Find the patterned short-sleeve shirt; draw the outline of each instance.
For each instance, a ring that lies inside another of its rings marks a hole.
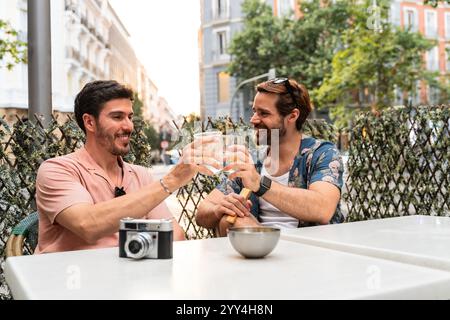
[[[344,168],[341,156],[335,145],[327,141],[318,140],[308,136],[303,136],[299,151],[294,159],[289,175],[288,186],[297,188],[308,189],[311,184],[318,181],[322,181],[330,183],[334,185],[341,191],[343,184],[343,174]],[[233,192],[239,193],[243,187],[242,182],[238,177],[235,181],[230,181],[223,177],[221,182],[216,188],[225,194]],[[258,197],[253,192],[250,198],[252,203],[251,212],[258,220],[260,214]],[[340,204],[338,204],[335,212],[330,221],[331,224],[336,223],[340,223],[344,221],[344,217],[341,211]],[[319,225],[317,223],[299,221],[299,227]],[[257,162],[255,166],[258,172],[261,172],[262,162]]]

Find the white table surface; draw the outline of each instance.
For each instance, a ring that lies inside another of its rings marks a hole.
[[[281,238],[287,240],[364,255],[444,270],[450,271],[450,218],[430,216],[415,215],[401,217],[362,221],[358,222],[294,229],[286,229],[282,230]]]
[[[443,271],[405,264],[306,245],[297,242],[280,240],[274,251],[264,259],[245,259],[235,252],[227,238],[195,240],[174,243],[174,258],[170,260],[130,260],[118,257],[118,248],[90,250],[7,258],[5,269],[5,277],[15,299],[219,299],[379,299],[450,299],[450,273]]]

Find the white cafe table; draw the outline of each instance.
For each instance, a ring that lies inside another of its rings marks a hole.
[[[408,216],[373,220],[305,228],[283,230],[281,237],[283,239],[357,254],[392,260],[400,262],[450,271],[450,218],[433,216],[414,215]]]
[[[174,256],[172,260],[154,260],[148,259],[135,261],[118,257],[118,249],[114,248],[79,251],[7,258],[5,269],[5,277],[15,299],[215,299],[226,300],[249,299],[253,300],[268,299],[444,299],[450,298],[450,273],[443,271],[306,245],[292,241],[280,240],[274,251],[264,259],[245,259],[236,253],[226,238],[174,242]]]

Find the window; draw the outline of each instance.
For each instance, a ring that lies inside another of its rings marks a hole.
[[[74,79],[73,74],[71,70],[69,70],[67,74],[68,93],[69,96],[73,95],[74,89]]]
[[[396,85],[394,87],[395,103],[397,105],[401,105],[403,102],[403,93],[401,89]]]
[[[412,89],[408,96],[408,104],[417,105],[419,104],[420,100],[420,94],[421,88],[420,81],[417,81],[416,84],[415,88]]]
[[[404,24],[405,28],[411,28],[409,29],[413,32],[417,32],[418,30],[418,25],[416,12],[414,9],[406,8],[404,12]]]
[[[212,42],[212,60],[217,62],[221,62],[228,61],[230,57],[228,53],[228,49],[230,33],[230,26],[221,27],[213,30],[212,33],[213,44]]]
[[[218,102],[221,103],[227,103],[230,99],[230,92],[229,88],[230,78],[229,74],[225,72],[219,72],[218,75],[217,79],[218,87]]]
[[[287,16],[291,15],[294,11],[294,2],[291,0],[278,0],[278,15],[281,16]]]
[[[225,4],[225,0],[217,0],[217,12],[219,17],[223,16],[225,14],[226,10]]]
[[[229,14],[229,0],[214,0],[213,15],[214,19],[227,19]]]
[[[438,53],[438,47],[435,47],[433,48],[427,52],[427,69],[431,71],[437,71],[439,68],[439,63],[438,58],[439,60]]]
[[[434,86],[429,86],[428,89],[428,103],[433,104],[437,104],[439,101],[440,96],[440,92],[439,88],[433,87]]]
[[[433,38],[437,36],[437,15],[436,11],[426,10],[425,13],[425,35],[428,37],[433,37]]]
[[[227,53],[227,45],[226,32],[224,31],[217,33],[217,42],[218,48],[217,48],[219,55],[219,56],[223,55]]]
[[[445,35],[446,39],[450,39],[450,12],[446,12],[445,15]]]
[[[397,26],[400,26],[400,4],[395,2],[392,2],[388,13],[389,17],[389,21],[393,24]]]
[[[445,54],[446,60],[446,70],[449,75],[450,73],[450,46],[447,46],[446,49],[445,53],[447,54]]]

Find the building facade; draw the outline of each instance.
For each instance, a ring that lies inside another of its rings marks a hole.
[[[167,102],[165,98],[159,97],[158,99],[156,112],[152,114],[152,123],[154,123],[159,132],[163,133],[167,133],[171,135],[175,133],[175,125],[173,124],[174,120],[178,125],[180,119],[177,117]]]
[[[402,1],[400,0],[392,0],[390,10],[391,23],[405,28],[409,28],[413,31],[419,32],[429,39],[436,41],[436,45],[424,55],[424,68],[430,71],[438,72],[441,78],[441,81],[445,81],[445,77],[450,74],[450,63],[449,59],[450,41],[450,5],[440,4],[435,8],[423,4],[423,1],[417,0]],[[415,91],[411,93],[410,100],[412,104],[434,104],[440,102],[440,95],[439,90],[428,85],[423,81],[417,83]],[[402,94],[397,91],[397,103],[401,103]]]
[[[151,121],[154,113],[157,112],[159,95],[158,97],[158,89],[154,82],[150,78],[147,73],[146,69],[140,64],[138,70],[137,86],[137,90],[140,94],[140,98],[142,101],[144,106],[146,106],[143,111],[143,115],[144,119]]]
[[[73,103],[75,96],[87,82],[103,79],[113,79],[128,85],[139,95],[144,105],[143,115],[150,119],[151,107],[156,110],[158,90],[137,58],[129,40],[130,35],[107,0],[51,0],[52,60],[52,92],[53,110],[60,113],[66,113],[73,112]],[[28,95],[27,65],[19,64],[10,71],[4,68],[0,68],[0,117],[7,114],[7,121],[12,122],[16,115],[27,115]],[[0,1],[0,19],[9,21],[14,29],[19,31],[20,40],[27,41],[27,0]]]
[[[136,91],[137,90],[139,74],[138,76],[139,63],[135,53],[128,40],[130,35],[111,6],[109,6],[111,14],[111,26],[109,30],[109,38],[111,46],[111,66],[110,70],[111,74],[111,78],[123,83],[127,84]]]
[[[110,78],[111,52],[109,33],[112,23],[107,1],[87,1],[68,0],[64,1],[52,1],[52,19],[57,19],[57,25],[52,26],[52,35],[57,43],[52,44],[52,53],[54,69],[53,76],[53,84],[54,92],[59,93],[64,101],[54,100],[54,106],[56,110],[67,112],[73,111],[73,98],[85,84],[93,80]],[[56,30],[64,30],[67,32],[60,32]]]
[[[200,68],[200,84],[201,96],[200,101],[201,105],[200,109],[202,119],[230,116],[236,120],[240,115],[245,118],[249,118],[249,113],[246,113],[249,101],[252,99],[245,90],[237,92],[236,88],[240,85],[235,78],[226,73],[226,69],[231,60],[227,50],[233,35],[241,30],[243,26],[243,15],[241,10],[242,0],[201,0],[201,28],[199,32],[199,44],[201,56],[199,60]],[[271,6],[275,15],[280,15],[291,14],[294,12],[298,13],[297,1],[293,0],[262,0]]]

